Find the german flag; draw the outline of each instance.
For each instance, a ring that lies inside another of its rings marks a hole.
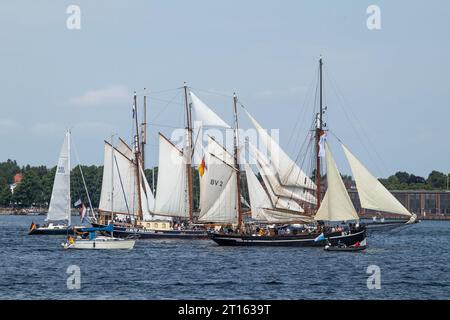
[[[204,174],[206,169],[207,169],[204,157],[203,158],[201,162],[198,167],[198,170],[201,178]]]

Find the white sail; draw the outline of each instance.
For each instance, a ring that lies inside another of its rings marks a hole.
[[[266,175],[262,174],[261,175],[261,176],[265,185],[270,199],[271,199],[272,205],[275,208],[288,210],[300,212],[304,212],[303,208],[293,199],[292,198],[288,198],[276,195],[271,187]],[[261,164],[257,163],[257,166],[260,173],[264,171],[261,167]]]
[[[225,159],[233,161],[229,153],[213,139],[209,138],[208,144],[206,148],[204,157],[205,163],[204,175],[199,177],[200,183],[200,216],[206,214],[217,199],[224,190],[229,179],[234,171],[231,164],[222,160]]]
[[[325,143],[325,149],[327,173],[326,175],[328,187],[321,205],[314,218],[315,220],[330,221],[338,221],[359,220],[358,216],[347,191],[327,143]]]
[[[208,136],[208,144],[205,151],[205,166],[203,176],[200,176],[200,210],[199,221],[204,221],[220,223],[235,223],[237,220],[237,180],[236,171],[233,166],[234,160],[233,156],[222,146],[212,138]]]
[[[248,163],[244,164],[247,179],[248,189],[250,201],[251,215],[252,219],[259,221],[267,220],[264,214],[264,208],[272,208],[271,200],[257,178],[250,166]]]
[[[282,185],[301,187],[313,190],[316,188],[314,183],[295,163],[282,149],[251,115],[246,110],[246,113],[258,133],[261,142],[268,151],[274,168],[279,176],[280,181]]]
[[[355,179],[360,201],[362,208],[391,213],[409,216],[413,216],[379,181],[376,177],[374,177],[352,153],[343,145],[341,145],[348,160]]]
[[[249,146],[253,156],[260,165],[261,170],[261,174],[264,175],[275,195],[299,201],[315,204],[316,200],[315,196],[311,194],[312,193],[305,188],[292,186],[283,186],[280,182],[278,176],[269,160],[252,144],[250,142]]]
[[[134,161],[135,155],[132,149],[123,139],[119,138],[119,141],[117,145],[116,149],[129,159],[129,160]]]
[[[117,213],[130,215],[134,215],[138,213],[138,198],[136,182],[135,167],[134,163],[127,157],[109,144],[110,143],[105,142],[103,175],[101,193],[99,207],[101,211]]]
[[[309,223],[314,221],[311,217],[293,213],[278,210],[272,209],[263,209],[262,212],[267,222],[272,223],[291,223],[298,222]]]
[[[201,213],[199,217],[199,221],[207,222],[224,223],[230,224],[237,223],[238,218],[237,201],[237,175],[234,168],[230,167],[226,165],[232,172],[222,191],[219,196],[210,207],[208,211]]]
[[[188,199],[186,165],[183,153],[178,149],[166,138],[161,133],[159,136],[159,156],[158,179],[155,203],[155,207],[154,214],[161,215],[182,217],[189,218],[188,205]]]
[[[214,154],[215,158],[216,158],[226,163],[231,166],[234,166],[234,156],[230,153],[220,144],[213,138],[210,136],[208,136],[208,144],[206,148],[207,152]]]
[[[277,223],[306,222],[310,222],[312,221],[311,217],[304,216],[297,213],[278,209],[273,206],[269,197],[249,165],[245,163],[245,170],[247,178],[248,188],[250,199],[251,213],[252,219],[259,221],[273,223]]]
[[[48,211],[46,221],[68,220],[69,226],[71,222],[70,183],[70,130],[66,134],[60,153],[58,163],[56,170],[52,192]]]
[[[189,91],[192,103],[193,108],[196,115],[196,119],[201,122],[202,126],[211,126],[215,127],[232,128],[223,120],[212,110],[203,102],[191,91]]]

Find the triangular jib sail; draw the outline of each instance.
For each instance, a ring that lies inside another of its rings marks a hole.
[[[342,147],[350,165],[353,175],[355,179],[361,205],[362,208],[378,211],[403,215],[413,216],[380,182],[377,178],[373,176],[351,152],[342,144]]]
[[[70,186],[70,131],[67,131],[60,153],[55,175],[51,198],[50,200],[49,209],[47,214],[46,221],[51,221],[68,220],[69,226],[71,222]]]
[[[202,126],[210,126],[215,127],[232,128],[223,120],[210,108],[202,101],[191,91],[189,91],[192,103],[192,105],[196,115],[196,120],[200,121]]]
[[[359,217],[347,192],[347,191],[327,143],[325,143],[325,150],[327,174],[326,173],[328,187],[321,205],[314,218],[315,220],[330,221],[338,221],[359,220]]]

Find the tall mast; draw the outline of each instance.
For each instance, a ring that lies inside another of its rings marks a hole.
[[[112,134],[111,137],[111,222],[114,223],[114,162],[115,164],[114,157],[114,134]]]
[[[321,200],[321,182],[320,161],[320,154],[319,156],[320,148],[320,138],[323,131],[323,123],[322,119],[323,113],[322,85],[322,67],[323,63],[322,61],[322,57],[320,57],[319,62],[319,68],[320,102],[320,107],[319,112],[317,116],[316,133],[316,175],[315,179],[316,187],[317,210],[320,206]]]
[[[187,133],[188,135],[186,149],[185,151],[188,153],[186,159],[186,168],[188,181],[188,203],[189,221],[192,222],[193,220],[193,177],[191,164],[192,160],[193,152],[192,153],[193,148],[192,147],[193,143],[192,132],[192,123],[191,108],[188,102],[188,90],[186,82],[184,84],[185,103],[186,113]]]
[[[234,119],[235,123],[234,128],[234,165],[236,170],[237,180],[237,202],[238,224],[238,230],[241,230],[242,226],[242,221],[241,200],[240,196],[241,194],[240,178],[239,155],[238,151],[239,152],[238,148],[239,142],[238,132],[239,128],[238,124],[237,103],[237,97],[235,93],[234,93],[233,97],[234,107]]]
[[[68,162],[67,169],[69,173],[68,195],[69,199],[69,203],[68,222],[68,226],[72,225],[71,224],[71,199],[70,180],[71,165],[70,160],[70,143],[71,145],[70,136],[71,135],[70,128],[67,132],[68,144]]]
[[[136,181],[137,185],[138,201],[138,217],[141,221],[143,218],[141,192],[140,170],[139,163],[140,165],[140,154],[139,133],[138,119],[137,106],[137,99],[136,92],[134,92],[134,113],[136,129],[135,142],[135,150],[136,172]],[[135,222],[136,224],[136,220],[135,218]]]
[[[143,170],[145,167],[145,149],[147,133],[147,107],[147,103],[146,88],[144,88],[144,104],[143,117],[143,121],[141,125],[141,152],[142,164]]]

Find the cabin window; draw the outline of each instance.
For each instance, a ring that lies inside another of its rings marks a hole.
[[[153,224],[155,225],[155,228],[158,228],[158,223]]]

